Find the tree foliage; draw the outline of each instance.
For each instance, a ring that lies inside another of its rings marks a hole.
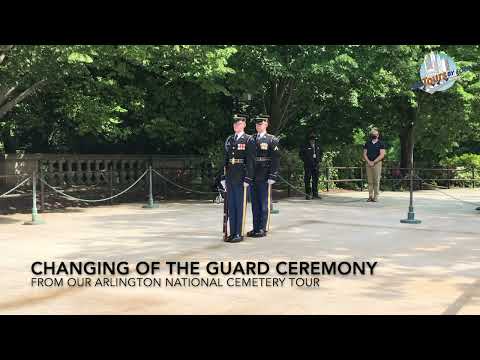
[[[337,161],[352,162],[369,127],[377,126],[390,147],[387,153],[408,167],[412,134],[415,138],[416,160],[433,163],[464,152],[478,151],[480,136],[480,83],[478,78],[480,46],[395,45],[78,45],[0,45],[0,142],[7,153],[22,150],[33,152],[99,152],[183,154],[190,153],[214,157],[231,128],[231,114],[236,111],[244,111],[253,116],[264,112],[271,115],[270,131],[280,137],[284,148],[295,149],[310,130],[318,131],[323,146],[339,153]],[[454,59],[458,67],[471,66],[471,71],[463,73],[455,85],[447,91],[433,95],[412,91],[412,87],[419,79],[419,68],[424,56],[431,51],[444,51]]]

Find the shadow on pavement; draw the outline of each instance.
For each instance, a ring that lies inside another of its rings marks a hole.
[[[3,224],[11,224],[21,222],[21,220],[19,220],[8,218],[4,216],[0,216],[0,225]]]

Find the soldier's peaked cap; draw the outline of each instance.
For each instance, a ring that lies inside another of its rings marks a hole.
[[[246,115],[240,114],[234,114],[233,118],[234,122],[241,121],[246,121],[247,117]]]
[[[266,121],[268,122],[270,117],[267,115],[260,115],[255,118],[256,123],[260,123],[261,122]]]

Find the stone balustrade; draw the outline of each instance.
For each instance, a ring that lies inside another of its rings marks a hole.
[[[174,172],[184,172],[181,170],[201,167],[204,162],[203,158],[198,156],[141,155],[99,155],[59,154],[7,154],[0,156],[0,185],[8,186],[15,185],[17,179],[13,177],[1,178],[1,175],[22,175],[31,174],[34,170],[43,175],[47,182],[54,186],[87,185],[109,185],[111,181],[113,186],[130,184],[137,180],[150,164],[155,168],[170,173],[169,168]],[[141,180],[142,185],[148,183],[148,176]]]

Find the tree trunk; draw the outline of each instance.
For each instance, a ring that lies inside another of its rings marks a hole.
[[[281,104],[278,98],[273,98],[271,102],[270,113],[270,122],[268,131],[272,134],[277,135],[281,124],[281,119],[282,115]]]
[[[19,103],[29,96],[36,92],[39,89],[46,84],[46,79],[42,79],[34,84],[24,91],[17,96],[10,100],[6,99],[0,99],[3,103],[0,103],[0,120]]]
[[[15,46],[13,45],[0,45],[0,65],[3,62],[6,57],[7,53]]]
[[[268,102],[266,105],[267,110],[270,116],[269,133],[276,135],[282,130],[288,121],[288,112],[294,91],[295,83],[293,79],[277,79],[271,83],[269,91]]]

